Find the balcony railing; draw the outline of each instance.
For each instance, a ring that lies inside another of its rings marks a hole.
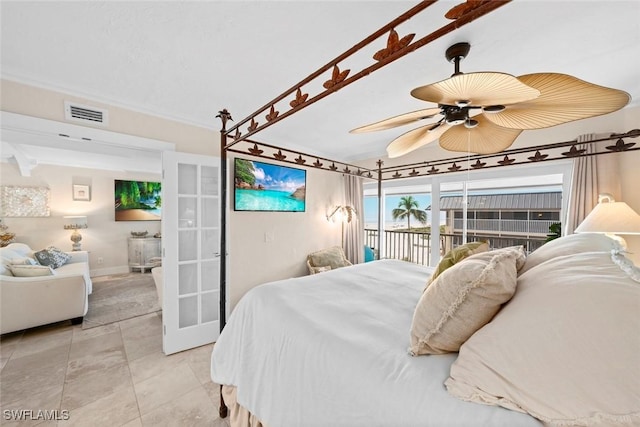
[[[558,223],[558,220],[518,220],[496,219],[467,219],[467,230],[478,230],[478,232],[488,231],[500,233],[514,233],[526,235],[546,235],[549,231],[549,226],[554,223]],[[454,219],[454,230],[463,230],[463,219]]]
[[[384,230],[384,250],[381,257],[404,260],[427,266],[430,266],[431,236],[429,232],[399,230]],[[495,249],[522,245],[528,254],[544,244],[546,237],[498,236],[491,234],[467,233],[467,241],[488,241],[491,248]],[[462,234],[447,234],[441,233],[439,249],[441,256],[451,249],[463,244]],[[365,229],[365,245],[377,249],[377,241],[378,231],[374,229]]]

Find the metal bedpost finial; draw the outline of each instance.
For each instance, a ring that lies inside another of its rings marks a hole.
[[[233,121],[233,119],[229,111],[226,108],[220,111],[219,111],[216,117],[221,119],[222,123],[222,131],[226,130],[226,124],[229,120]]]

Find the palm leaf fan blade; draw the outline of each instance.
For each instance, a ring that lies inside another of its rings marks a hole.
[[[387,147],[388,156],[391,158],[399,157],[421,147],[438,139],[451,126],[444,124],[442,124],[433,129],[433,123],[410,131],[405,133],[391,142]]]
[[[430,118],[440,113],[440,108],[430,108],[415,111],[396,116],[351,130],[350,133],[360,133],[384,130],[408,124],[425,119]]]
[[[499,126],[515,129],[541,129],[573,121],[610,113],[619,110],[629,103],[631,97],[626,92],[593,84],[569,75],[557,73],[537,73],[517,77],[520,81],[539,90],[541,94],[538,98],[525,102],[506,106],[502,112],[483,114],[488,120]]]
[[[540,94],[538,90],[529,86],[510,74],[493,72],[479,72],[455,75],[439,82],[413,89],[410,94],[417,99],[445,105],[456,105],[460,101],[469,101],[472,105],[479,106],[502,105],[522,102],[537,98]]]
[[[493,154],[504,150],[513,144],[522,131],[518,129],[512,129],[500,127],[495,125],[486,119],[484,115],[478,115],[473,118],[478,121],[478,126],[472,129],[468,129],[463,126],[453,126],[440,137],[440,146],[445,149],[450,151],[476,153],[479,154]]]

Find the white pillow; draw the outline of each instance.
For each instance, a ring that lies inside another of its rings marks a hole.
[[[8,267],[11,271],[15,277],[34,277],[55,275],[54,270],[50,266],[34,265],[9,265]]]
[[[623,248],[619,242],[604,234],[596,233],[581,233],[577,234],[573,234],[558,238],[546,243],[536,250],[529,254],[522,269],[519,270],[519,275],[524,273],[528,270],[544,262],[560,256],[568,255],[585,252],[610,252],[613,250],[622,250]]]
[[[630,278],[628,272],[606,252],[586,252],[552,258],[520,275],[515,295],[488,324],[479,330],[461,346],[458,357],[451,367],[450,376],[445,383],[449,393],[463,400],[498,406],[528,413],[550,426],[640,426],[640,286]]]

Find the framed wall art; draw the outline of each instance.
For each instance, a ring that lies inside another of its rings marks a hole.
[[[73,200],[76,201],[91,201],[90,186],[88,185],[78,185],[74,184],[73,187]]]
[[[7,217],[46,217],[50,216],[50,209],[49,205],[50,189],[46,187],[12,186],[2,186],[0,189],[0,215]]]

